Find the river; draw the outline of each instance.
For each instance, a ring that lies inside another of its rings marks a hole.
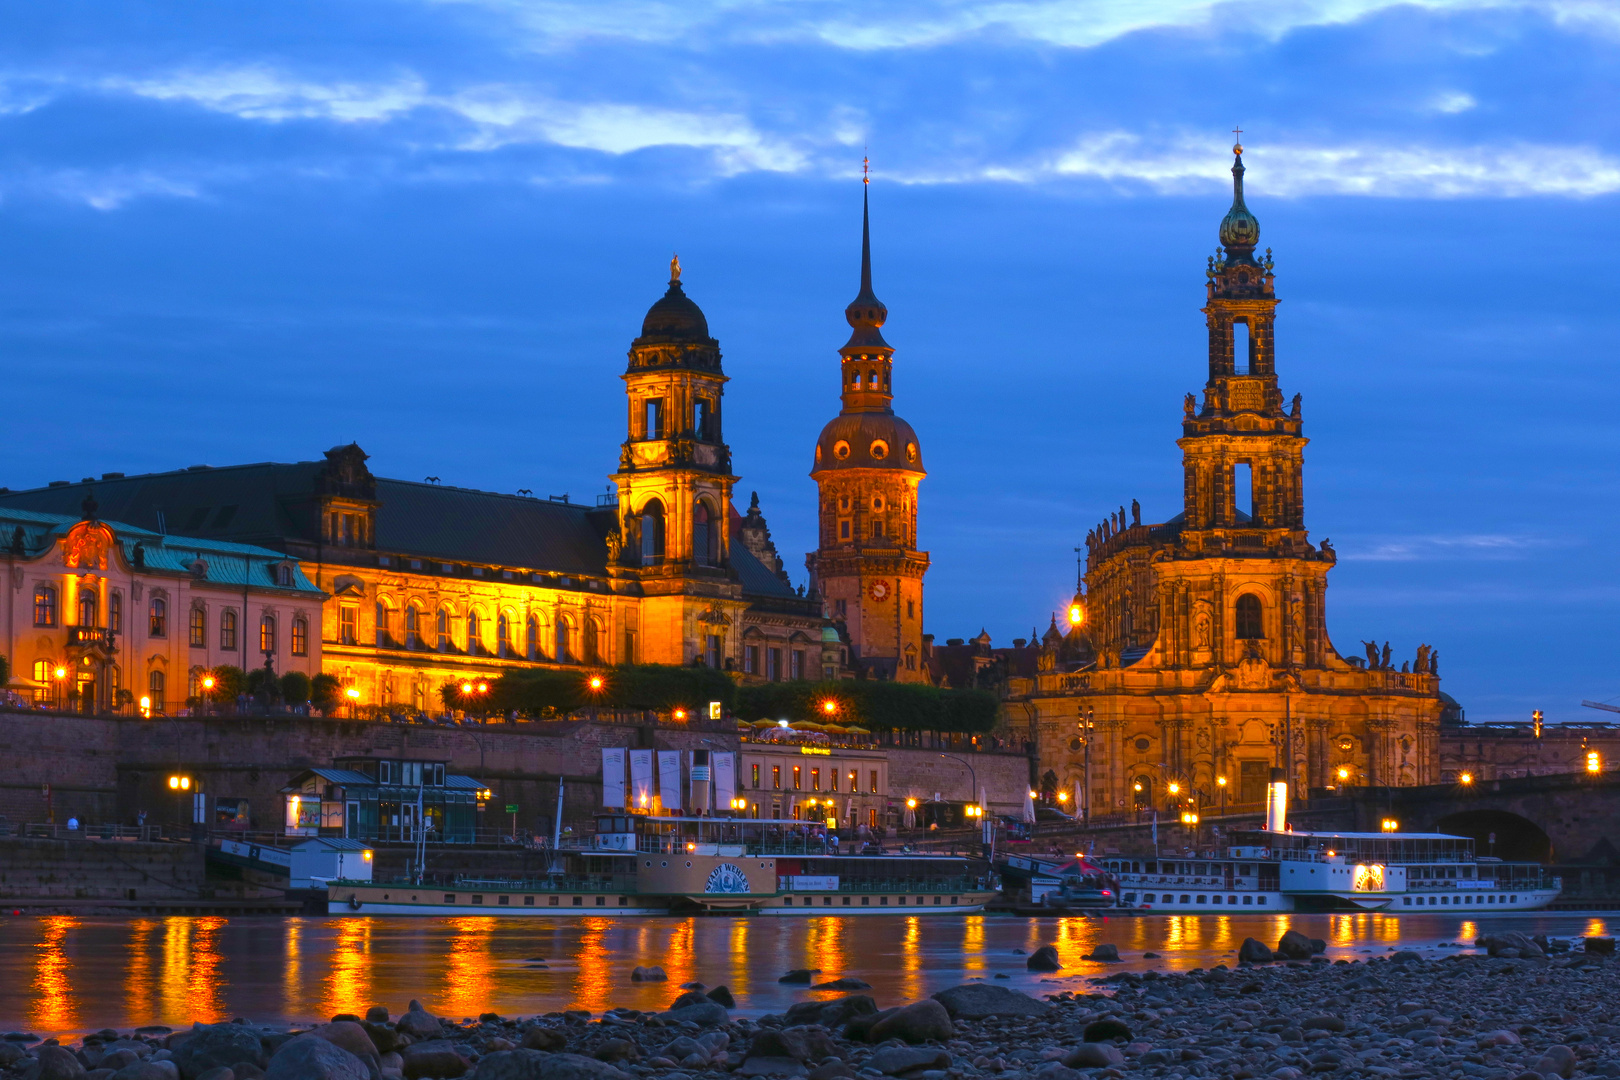
[[[397,1013],[414,997],[435,1013],[459,1019],[491,1010],[508,1017],[571,1008],[665,1008],[688,980],[730,987],[742,1016],[781,1011],[795,1001],[836,994],[777,983],[780,975],[793,968],[821,968],[824,980],[851,975],[869,982],[880,1006],[909,1002],[973,978],[993,979],[1032,994],[1092,989],[1086,979],[1120,970],[1181,970],[1235,962],[1235,950],[1248,935],[1273,945],[1289,927],[1327,942],[1330,959],[1363,959],[1405,947],[1444,957],[1488,929],[1505,928],[1564,937],[1611,934],[1620,917],[1559,913],[1470,917],[1439,915],[1234,915],[1022,919],[1004,916],[879,916],[787,918],[349,918],[8,916],[0,919],[0,1030],[27,1030],[44,1037],[157,1024],[178,1027],[242,1017],[260,1023],[297,1025],[382,1003]],[[1054,976],[1027,972],[1023,955],[1046,943],[1056,946],[1065,968]],[[1081,959],[1101,941],[1117,945],[1124,962],[1110,966]],[[628,974],[636,964],[663,966],[668,983],[632,983]]]

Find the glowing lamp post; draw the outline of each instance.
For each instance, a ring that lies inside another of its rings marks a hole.
[[[1598,751],[1594,750],[1588,750],[1586,754],[1586,770],[1588,774],[1596,775],[1602,773],[1602,764],[1601,757]]]
[[[1388,818],[1384,818],[1381,822],[1381,830],[1386,833],[1398,831],[1399,826],[1397,819]]]
[[[1228,780],[1223,774],[1222,776],[1216,776],[1216,782],[1219,794],[1219,805],[1220,813],[1224,816],[1224,803]]]
[[[1458,782],[1464,786],[1472,785],[1474,778],[1471,773],[1467,772],[1463,772],[1458,777]]]
[[[167,783],[170,790],[175,793],[180,810],[180,818],[182,825],[184,822],[184,809],[188,801],[192,786],[192,778],[186,775],[170,775],[167,779]]]

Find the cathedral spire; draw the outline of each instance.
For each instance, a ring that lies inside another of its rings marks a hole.
[[[872,285],[869,198],[869,162],[863,158],[863,219],[860,292],[846,308],[846,319],[854,331],[846,348],[854,347],[867,348],[887,346],[878,330],[886,320],[887,309],[875,295]]]
[[[1253,250],[1258,242],[1260,230],[1258,221],[1245,205],[1243,187],[1245,168],[1242,161],[1243,147],[1239,141],[1233,145],[1234,161],[1232,168],[1234,198],[1232,206],[1221,221],[1219,233],[1221,245],[1226,249],[1225,267],[1241,264],[1254,265]]]

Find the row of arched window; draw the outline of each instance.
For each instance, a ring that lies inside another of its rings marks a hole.
[[[34,626],[42,629],[58,626],[58,592],[54,585],[39,584],[34,592]],[[167,638],[169,625],[169,607],[166,597],[152,596],[147,604],[147,637]],[[77,626],[94,627],[100,625],[98,592],[90,589],[80,589],[77,599]],[[223,651],[237,650],[238,630],[237,612],[227,608],[219,614],[219,648]],[[189,614],[188,639],[190,647],[203,648],[207,646],[207,611],[200,606],[193,606]],[[277,621],[274,615],[267,613],[262,616],[259,628],[259,652],[275,653],[277,645]],[[291,655],[308,655],[308,619],[299,614],[292,621]],[[114,634],[122,633],[122,592],[114,591],[109,594],[107,628]]]
[[[446,652],[461,651],[469,655],[490,655],[593,664],[604,660],[604,628],[599,618],[591,614],[580,617],[565,613],[558,615],[550,628],[540,616],[531,614],[525,621],[512,611],[502,609],[495,616],[493,644],[487,639],[489,621],[476,607],[458,618],[448,607],[441,607],[431,616],[414,601],[405,605],[401,617],[388,599],[379,599],[375,608],[377,646]],[[633,649],[633,637],[627,632],[626,649]]]
[[[647,502],[632,522],[639,534],[631,549],[639,554],[640,565],[653,566],[662,563],[666,555],[666,510],[661,500],[654,498]],[[721,525],[716,512],[706,500],[700,499],[694,503],[692,518],[692,547],[694,563],[701,566],[716,566],[720,564]]]

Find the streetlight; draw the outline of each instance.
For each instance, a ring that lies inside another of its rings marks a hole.
[[[1082,815],[1083,826],[1089,827],[1089,816],[1091,792],[1090,778],[1091,752],[1091,739],[1094,728],[1094,710],[1088,708],[1083,717],[1077,721],[1077,727],[1082,731],[1083,756],[1083,791],[1081,804],[1076,807],[1076,813]]]
[[[824,715],[831,716],[837,713],[838,709],[838,703],[832,699],[826,699],[821,704],[821,708]]]
[[[917,807],[917,799],[914,797],[908,797],[905,802],[913,833],[915,835],[916,825],[915,811]]]
[[[179,804],[182,808],[180,812],[181,818],[180,824],[184,824],[184,810],[187,800],[187,795],[190,791],[192,786],[192,778],[187,775],[174,774],[167,777],[168,788],[175,793]]]
[[[1336,775],[1337,779],[1341,785],[1347,783],[1351,777],[1351,769],[1347,766],[1339,766],[1336,770]]]
[[[677,707],[673,711],[673,719],[680,721],[684,721],[687,717],[687,713],[685,709]]]
[[[1384,818],[1381,822],[1382,831],[1387,832],[1393,832],[1398,829],[1399,825],[1397,820],[1390,818]]]
[[[590,692],[590,700],[591,718],[594,723],[597,718],[598,702],[605,686],[603,678],[600,674],[593,674],[588,678],[587,685]]]
[[[61,709],[65,707],[65,689],[64,682],[66,675],[66,668],[59,666],[54,669],[53,676],[57,680],[56,697],[57,708]]]
[[[1474,779],[1471,773],[1467,772],[1464,772],[1459,775],[1458,780],[1461,785],[1467,786],[1472,784]]]
[[[1225,794],[1228,782],[1227,778],[1223,775],[1215,777],[1219,793],[1220,812],[1224,817],[1224,804]]]
[[[1602,764],[1600,755],[1597,750],[1588,750],[1586,754],[1586,771],[1590,774],[1599,774],[1602,770]]]

